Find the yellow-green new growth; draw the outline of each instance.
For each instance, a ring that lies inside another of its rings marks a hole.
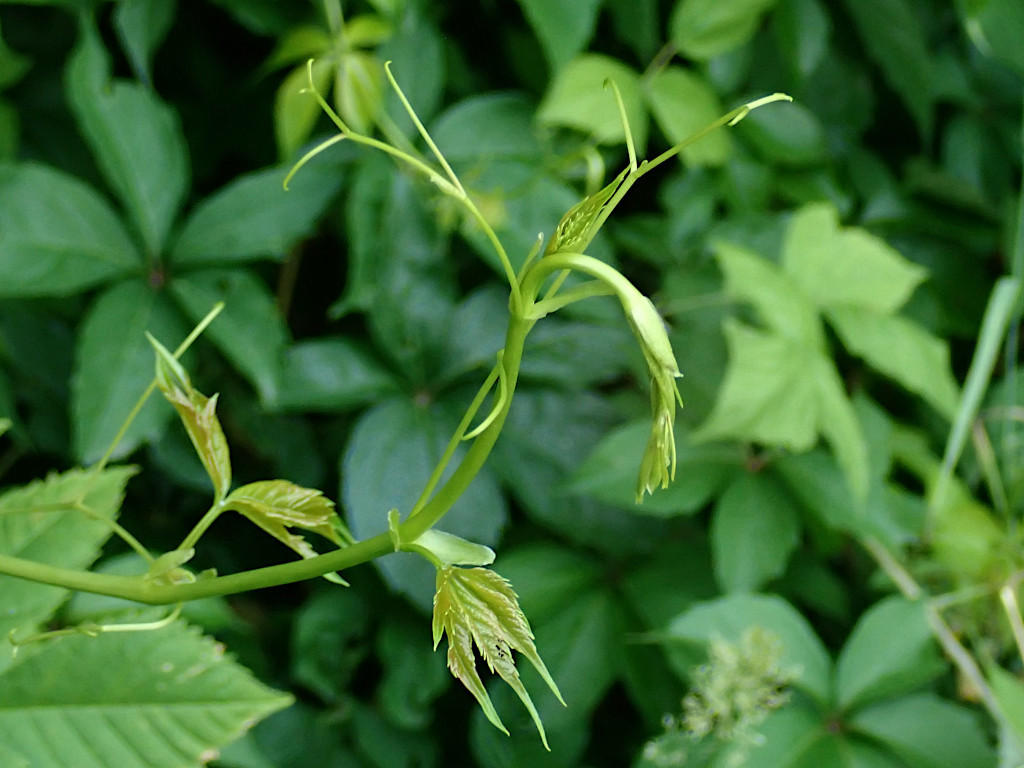
[[[676,405],[682,406],[682,400],[675,380],[681,376],[662,318],[650,300],[643,296],[633,299],[627,307],[627,317],[644,355],[651,377],[652,432],[641,462],[636,495],[637,502],[642,501],[644,494],[653,492],[655,488],[666,488],[674,478],[676,466],[676,450],[674,434],[674,424]]]
[[[518,674],[511,651],[518,651],[529,660],[561,703],[565,705],[558,688],[536,650],[531,629],[509,582],[493,571],[483,568],[464,568],[445,566],[438,569],[432,627],[435,650],[444,634],[448,637],[447,663],[450,670],[476,698],[489,721],[503,732],[509,734],[498,715],[476,670],[476,651],[483,658],[492,672],[496,672],[515,692],[529,712],[538,730],[545,748],[549,749],[544,729],[538,713]]]

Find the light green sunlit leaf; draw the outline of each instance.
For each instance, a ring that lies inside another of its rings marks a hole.
[[[716,93],[699,75],[679,67],[669,67],[659,73],[646,87],[644,96],[659,127],[672,145],[679,144],[690,136],[719,118],[724,112]],[[684,148],[679,155],[687,164],[705,166],[720,166],[729,159],[732,147],[729,133],[717,130],[699,141]]]
[[[846,306],[827,309],[827,317],[849,351],[862,357],[873,367],[897,381],[908,390],[921,396],[947,418],[954,417],[959,400],[959,391],[950,367],[948,344],[909,319],[875,312],[869,309]]]
[[[55,473],[22,487],[9,489],[0,496],[0,553],[67,568],[87,567],[98,556],[100,546],[112,533],[107,521],[114,520],[120,507],[126,483],[135,472],[134,467],[107,468],[98,474],[81,470],[72,470],[59,475]],[[4,610],[0,614],[0,637],[4,637],[13,629],[30,632],[53,612],[68,594],[64,589],[0,574],[0,591],[3,595]],[[90,517],[74,506],[79,500],[96,514]]]
[[[820,320],[808,294],[800,290],[800,285],[787,274],[766,259],[742,247],[723,241],[715,244],[715,253],[725,278],[725,288],[730,296],[751,303],[757,310],[761,320],[771,329],[795,344],[815,348],[823,348],[824,340]]]
[[[820,308],[851,304],[874,310],[880,313],[891,313],[902,307],[925,276],[925,270],[905,259],[884,241],[860,228],[841,228],[837,212],[831,204],[816,203],[805,206],[796,213],[788,228],[783,249],[783,270]]]
[[[609,81],[614,82],[621,94],[637,151],[641,153],[646,145],[647,118],[643,108],[639,86],[639,74],[614,58],[596,54],[584,54],[569,63],[556,75],[537,112],[537,118],[542,125],[571,127],[592,135],[599,143],[614,144],[623,142],[625,138],[620,115],[613,92],[604,85]]]
[[[157,631],[104,634],[95,638],[77,635],[50,642],[0,675],[0,741],[28,758],[33,768],[178,768],[199,763],[267,715],[290,704],[292,697],[269,689],[254,679],[249,672],[225,656],[220,645],[179,623]]]

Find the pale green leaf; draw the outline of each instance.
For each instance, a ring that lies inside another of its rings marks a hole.
[[[965,707],[942,699],[930,692],[886,700],[856,713],[849,721],[849,727],[886,746],[907,764],[919,768],[991,768],[996,762],[994,750],[990,745],[988,736],[977,713]]]
[[[280,168],[271,168],[249,174],[234,180],[200,203],[189,216],[172,247],[170,259],[175,265],[203,265],[231,263],[269,258],[282,260],[296,241],[310,234],[342,182],[336,168],[314,164],[303,169],[291,180],[288,191],[281,187],[287,170]]]
[[[731,0],[727,3],[720,0],[681,0],[675,5],[670,21],[669,33],[671,41],[686,56],[693,59],[706,60],[735,49],[748,41],[756,32],[762,15],[774,4],[776,0]]]
[[[784,572],[790,557],[798,545],[801,528],[798,512],[786,489],[774,478],[764,473],[746,473],[730,485],[718,499],[710,530],[710,535],[717,581],[725,592],[755,591]]]
[[[679,67],[669,67],[658,73],[646,86],[644,96],[653,116],[659,127],[672,145],[678,144],[719,118],[724,111],[716,93],[705,80],[695,73]],[[728,160],[731,154],[732,146],[729,134],[724,131],[716,131],[698,141],[684,148],[679,155],[686,164],[698,166],[720,166]]]
[[[154,378],[153,352],[145,337],[146,331],[174,345],[188,333],[180,316],[164,294],[156,292],[140,281],[128,281],[117,285],[100,295],[87,312],[79,329],[71,401],[72,431],[76,456],[84,463],[95,461],[103,454],[133,407]],[[115,457],[124,456],[144,441],[160,433],[172,413],[158,398],[154,398],[143,407],[113,452]]]
[[[987,665],[986,672],[990,685],[1010,728],[1018,741],[1024,742],[1024,684],[1019,677],[996,665]]]
[[[823,349],[824,339],[820,321],[807,293],[786,273],[769,261],[748,250],[728,242],[720,241],[715,244],[716,256],[725,278],[725,290],[731,297],[751,303],[757,310],[761,320],[771,329],[797,345]]]
[[[275,300],[266,285],[247,269],[228,270],[209,269],[179,277],[171,282],[170,292],[193,323],[199,323],[219,301],[224,303],[224,309],[203,335],[213,342],[238,371],[248,379],[265,402],[272,403],[276,399],[284,352],[289,339],[289,332]]]
[[[893,596],[875,605],[859,620],[845,644],[836,664],[836,688],[837,704],[847,712],[881,699],[912,692],[943,672],[945,666],[940,657],[921,602],[910,602],[901,597]]]
[[[577,54],[586,48],[594,33],[599,9],[602,4],[601,0],[517,0],[540,42],[552,72],[556,72]]]
[[[224,656],[223,647],[180,622],[159,631],[104,634],[95,638],[77,635],[46,643],[0,676],[0,742],[28,758],[33,768],[179,768],[204,762],[257,721],[291,703],[291,696],[273,691],[255,680],[248,671]]]
[[[847,304],[857,305],[883,313],[892,313],[902,306],[925,277],[925,270],[905,259],[883,240],[859,228],[840,228],[837,210],[831,204],[817,203],[805,206],[796,213],[788,228],[783,250],[783,269],[805,294],[821,308]]]
[[[76,469],[60,474],[53,473],[22,487],[7,490],[0,497],[0,553],[65,568],[85,568],[98,556],[101,544],[111,535],[110,521],[116,519],[127,481],[136,472],[132,467],[114,467],[97,473]],[[3,596],[3,609],[0,613],[0,639],[14,629],[26,634],[48,618],[67,596],[67,590],[0,574],[0,592]],[[93,514],[88,514],[75,506],[78,501]],[[0,651],[0,659],[7,655]]]
[[[66,80],[67,96],[83,135],[89,145],[106,180],[127,210],[141,237],[146,253],[154,258],[161,254],[171,227],[188,190],[190,173],[188,155],[177,114],[150,90],[138,83],[111,79],[111,63],[92,20],[81,24],[79,43],[69,60]]]
[[[304,64],[292,71],[282,82],[277,91],[274,106],[274,127],[281,160],[289,160],[308,139],[318,119],[322,114],[322,108],[313,93],[309,91],[310,69]],[[331,61],[327,59],[315,59],[312,64],[311,70],[313,84],[317,92],[323,94],[327,92],[331,79],[332,72]]]
[[[0,296],[48,296],[74,293],[111,279],[142,270],[142,261],[128,234],[107,201],[91,188],[73,177],[40,164],[25,163],[0,166]]]
[[[863,502],[868,492],[870,468],[867,445],[856,413],[846,393],[843,382],[833,362],[823,356],[814,360],[804,373],[814,385],[818,428],[830,445],[853,493],[855,502]]]
[[[614,82],[621,94],[635,145],[640,154],[646,146],[647,120],[642,103],[638,74],[618,60],[598,54],[583,54],[567,64],[554,78],[538,109],[537,118],[542,125],[574,128],[591,135],[601,144],[617,144],[624,141],[625,136],[620,115],[613,92],[605,85],[609,81]]]
[[[813,374],[816,363],[823,359],[822,354],[778,335],[767,334],[730,319],[724,326],[729,352],[729,365],[716,402],[709,417],[693,434],[694,440],[736,439],[786,447],[795,451],[806,451],[814,445],[819,426],[818,387]]]
[[[902,317],[883,314],[865,308],[850,306],[837,306],[826,311],[827,317],[849,351],[863,358],[873,367],[896,381],[910,391],[921,396],[947,418],[953,418],[959,401],[959,390],[951,371],[948,343],[932,334],[913,321]]]
[[[335,81],[333,94],[336,108],[342,120],[358,133],[364,134],[371,133],[383,106],[385,77],[382,64],[374,54],[359,52],[352,52],[342,55],[334,72]]]

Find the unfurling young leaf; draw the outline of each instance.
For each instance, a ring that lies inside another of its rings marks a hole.
[[[492,672],[496,672],[515,692],[531,715],[544,744],[548,748],[545,732],[536,709],[520,679],[512,655],[513,650],[519,651],[531,662],[561,703],[565,704],[557,687],[536,650],[528,621],[522,612],[510,583],[493,571],[483,568],[464,568],[445,566],[438,569],[432,628],[435,650],[444,634],[448,636],[447,664],[454,676],[462,682],[477,700],[489,721],[505,734],[509,733],[501,721],[477,672],[474,645]]]
[[[186,371],[172,354],[155,339],[147,333],[148,338],[156,353],[156,375],[158,387],[177,412],[203,465],[212,481],[218,500],[223,498],[231,487],[231,467],[228,445],[216,414],[217,394],[208,399],[192,386]]]
[[[238,511],[265,531],[305,558],[315,557],[317,553],[301,535],[289,532],[289,528],[299,528],[317,533],[341,547],[351,542],[351,538],[335,512],[333,503],[318,490],[302,487],[285,480],[271,480],[254,482],[237,488],[224,500],[224,508]],[[330,574],[329,580],[344,584],[344,580]]]
[[[628,166],[606,186],[574,206],[562,217],[546,249],[547,254],[562,251],[583,251],[596,233],[596,225],[600,224],[599,217],[629,171]]]

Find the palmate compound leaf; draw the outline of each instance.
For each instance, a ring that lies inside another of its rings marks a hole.
[[[238,511],[265,531],[305,558],[315,557],[317,553],[304,537],[290,532],[290,528],[299,528],[317,533],[340,547],[350,538],[334,508],[334,503],[323,495],[321,491],[300,486],[285,480],[255,481],[235,489],[224,501],[225,508]],[[328,575],[329,580],[346,583],[336,575]]]
[[[95,638],[77,634],[26,649],[0,677],[0,744],[25,758],[32,768],[182,768],[205,762],[257,721],[290,704],[292,697],[269,689],[254,679],[247,670],[223,655],[223,647],[181,622],[157,631],[104,634]]]
[[[496,672],[515,692],[529,712],[547,749],[548,746],[545,731],[533,702],[521,681],[511,651],[516,650],[528,659],[560,701],[564,703],[558,688],[536,650],[528,621],[522,612],[510,583],[493,571],[483,568],[462,568],[446,566],[438,569],[432,627],[435,650],[444,634],[448,636],[449,645],[447,659],[449,669],[476,698],[489,721],[500,730],[508,734],[477,672],[474,646],[491,670]]]

